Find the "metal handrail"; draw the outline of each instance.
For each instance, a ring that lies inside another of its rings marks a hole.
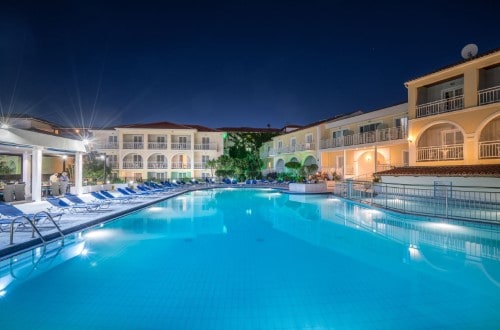
[[[336,182],[334,189],[334,194],[349,199],[388,209],[410,214],[427,215],[500,224],[500,187],[471,187],[453,186],[451,182],[437,181],[432,185],[404,184],[347,180]]]
[[[33,220],[31,220],[28,216],[24,215],[19,216],[13,219],[10,225],[10,245],[14,245],[14,224],[17,223],[19,224],[18,220],[20,219],[24,219],[28,221],[32,228],[32,238],[36,237],[35,236],[35,231],[45,245],[46,241],[44,237],[36,226],[35,221],[36,217],[41,214],[43,214],[52,222],[63,239],[65,236],[64,234],[51,215],[51,214],[45,211],[41,211],[33,215]]]
[[[24,215],[20,216],[19,216],[13,219],[10,225],[10,245],[12,245],[14,244],[13,240],[14,232],[14,224],[20,219],[26,219],[31,226],[32,228],[32,238],[34,238],[34,236],[35,230],[39,236],[44,244],[46,242],[39,230],[37,229],[35,224],[33,223],[31,219]]]

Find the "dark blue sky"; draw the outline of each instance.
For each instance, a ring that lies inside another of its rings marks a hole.
[[[31,114],[66,125],[103,127],[118,124],[166,121],[215,127],[230,126],[281,127],[287,124],[304,124],[356,110],[368,111],[406,101],[404,82],[461,60],[460,51],[466,43],[477,43],[480,54],[500,46],[500,5],[495,1],[425,1],[392,3],[341,1],[235,1],[135,1],[132,5],[125,1],[108,2],[72,1],[1,2],[0,7],[0,97],[3,115],[14,113]]]

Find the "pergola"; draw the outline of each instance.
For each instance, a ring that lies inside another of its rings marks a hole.
[[[44,155],[60,155],[58,156],[70,155],[74,156],[75,162],[74,178],[75,184],[75,191],[77,194],[82,192],[82,155],[87,152],[83,141],[58,136],[29,130],[25,130],[17,128],[0,128],[0,153],[2,153],[22,156],[22,181],[26,183],[26,195],[31,197],[32,201],[42,201],[42,160]]]

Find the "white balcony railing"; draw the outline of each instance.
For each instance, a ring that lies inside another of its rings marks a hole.
[[[194,144],[194,150],[217,150],[217,143],[203,143],[201,144]]]
[[[190,150],[191,148],[191,143],[189,142],[185,143],[171,143],[171,149],[174,150]]]
[[[464,99],[463,95],[459,95],[461,96],[456,96],[451,98],[443,99],[419,105],[417,105],[416,110],[416,116],[417,118],[429,116],[447,112],[459,110],[463,108],[463,99]]]
[[[194,169],[206,169],[207,167],[205,162],[195,162],[194,165]]]
[[[500,141],[486,141],[484,142],[479,142],[479,158],[481,159],[496,158],[500,158]]]
[[[497,86],[489,88],[478,91],[478,101],[479,105],[482,105],[491,103],[500,102],[500,86]]]
[[[175,162],[171,163],[171,168],[174,169],[190,169],[191,167],[191,163],[189,162],[185,163],[179,162]]]
[[[463,160],[463,144],[456,144],[454,145],[435,146],[427,147],[417,147],[417,161],[435,161],[458,160]]]
[[[148,149],[161,150],[167,149],[168,145],[168,143],[162,142],[149,142],[148,145]]]
[[[94,145],[96,149],[118,149],[119,147],[119,146],[118,142],[106,142],[102,143],[98,142],[94,144]]]
[[[123,163],[123,169],[142,169],[143,167],[143,162],[125,161]]]
[[[123,149],[144,149],[144,143],[142,142],[123,142]]]
[[[167,169],[168,167],[168,163],[166,162],[148,162],[148,169]]]
[[[390,128],[382,129],[374,131],[362,133],[358,133],[325,140],[321,140],[320,145],[320,149],[325,149],[364,144],[405,139],[407,138],[407,131],[405,127],[392,127]]]

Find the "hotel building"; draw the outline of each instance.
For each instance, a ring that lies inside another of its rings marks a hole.
[[[169,122],[158,122],[146,124],[138,124],[115,127],[111,129],[91,129],[92,137],[91,149],[105,156],[107,165],[112,169],[112,176],[130,180],[139,180],[152,179],[161,180],[187,178],[202,178],[211,176],[211,171],[206,165],[207,161],[217,158],[223,154],[224,150],[223,140],[224,132],[198,125],[181,125]]]

